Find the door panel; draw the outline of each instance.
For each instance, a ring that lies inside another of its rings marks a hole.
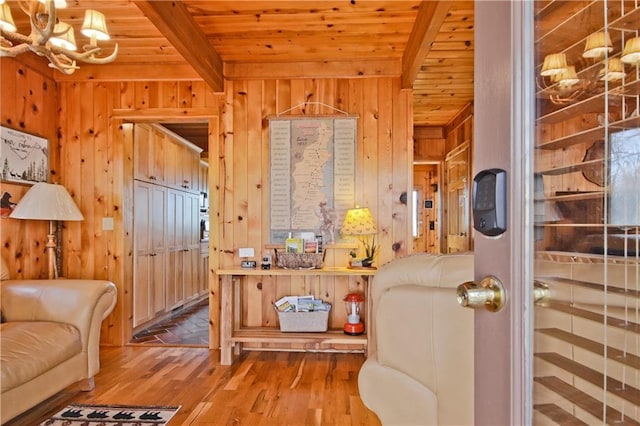
[[[507,231],[500,236],[488,237],[474,231],[475,281],[491,275],[496,277],[503,283],[507,295],[505,307],[495,313],[480,309],[475,311],[475,384],[475,425],[519,425],[530,424],[530,371],[526,360],[530,360],[530,308],[528,283],[532,282],[531,268],[532,254],[530,247],[532,227],[528,218],[531,189],[529,178],[531,136],[532,132],[533,88],[527,76],[532,73],[531,48],[531,2],[511,1],[475,1],[475,59],[473,176],[485,169],[499,168],[507,171]]]
[[[640,424],[640,202],[640,122],[638,112],[640,101],[638,64],[618,62],[623,72],[614,78],[602,79],[622,57],[627,41],[640,35],[640,2],[600,1],[589,2],[557,1],[550,5],[541,1],[535,3],[535,53],[538,86],[534,162],[536,188],[534,212],[536,231],[535,275],[538,286],[546,291],[546,297],[535,306],[533,421],[537,424],[568,422],[575,424]],[[574,66],[578,79],[560,84],[565,75],[554,77],[541,75],[542,65],[549,54],[563,53],[567,66]],[[593,58],[586,46],[600,34],[605,41],[605,33],[610,40],[609,47]]]
[[[469,153],[470,149],[468,143],[465,143],[448,155],[445,162],[447,193],[447,253],[464,252],[470,250],[469,194]]]

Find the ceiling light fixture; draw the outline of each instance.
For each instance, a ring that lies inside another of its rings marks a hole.
[[[19,0],[20,9],[30,17],[31,31],[28,36],[18,33],[9,7],[5,0],[0,0],[0,56],[15,56],[30,51],[49,60],[49,66],[65,74],[70,75],[78,68],[75,61],[93,64],[106,64],[115,60],[118,52],[118,46],[116,42],[113,52],[107,56],[99,57],[102,50],[97,44],[97,40],[109,40],[105,16],[101,13],[94,10],[86,10],[84,22],[81,30],[82,34],[90,38],[90,44],[83,46],[83,52],[77,52],[73,28],[69,24],[59,21],[56,16],[56,9],[65,8],[66,0]]]

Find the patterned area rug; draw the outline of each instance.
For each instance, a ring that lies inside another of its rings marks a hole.
[[[173,416],[179,409],[179,406],[136,406],[114,405],[93,405],[71,404],[66,407],[44,422],[39,426],[71,426],[75,425],[90,426],[115,426],[122,425],[151,426],[166,425]]]

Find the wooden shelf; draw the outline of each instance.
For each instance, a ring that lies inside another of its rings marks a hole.
[[[254,269],[233,268],[227,269],[220,269],[215,271],[216,274],[222,276],[228,275],[239,276],[371,276],[376,274],[377,270],[373,269],[352,269],[345,267],[326,267],[319,269],[288,269],[273,267],[270,269],[263,270],[258,267]]]
[[[363,349],[359,352],[364,352],[364,348],[367,343],[366,335],[353,336],[345,334],[342,330],[330,330],[324,333],[285,333],[273,328],[259,327],[252,327],[248,328],[243,328],[235,331],[231,339],[233,342],[250,343],[282,343],[305,344],[307,348],[322,349],[324,346],[337,344],[358,345],[362,345]]]
[[[356,270],[343,267],[326,267],[321,269],[297,270],[274,268],[268,270],[233,268],[216,270],[215,272],[221,279],[221,289],[220,293],[221,307],[220,325],[221,329],[221,365],[229,365],[233,364],[233,352],[238,353],[242,350],[243,344],[270,344],[275,346],[265,347],[250,347],[250,349],[278,350],[279,343],[281,350],[304,350],[342,352],[366,352],[368,345],[368,337],[366,333],[358,336],[345,335],[341,330],[333,329],[323,333],[312,332],[300,333],[283,332],[273,327],[243,327],[238,309],[242,292],[240,287],[247,282],[246,277],[251,276],[320,276],[328,277],[351,276],[361,277],[363,281],[367,306],[364,312],[363,320],[367,327],[369,323],[368,318],[371,314],[371,278],[378,271],[374,269],[360,269]],[[331,347],[335,345],[345,345],[345,347]],[[290,346],[302,345],[302,348]]]

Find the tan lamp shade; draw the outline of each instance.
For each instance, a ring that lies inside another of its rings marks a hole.
[[[369,209],[365,207],[366,208],[359,208],[349,209],[346,214],[344,222],[341,229],[341,233],[344,235],[358,236],[363,235],[373,235],[377,233],[377,229],[371,213]]]
[[[0,28],[5,31],[12,32],[16,32],[17,28],[14,23],[9,5],[6,3],[2,3],[0,6]]]
[[[68,24],[64,22],[58,22],[54,28],[54,32],[55,36],[51,37],[49,41],[55,46],[63,48],[67,50],[73,51],[77,50],[73,28]]]
[[[601,77],[600,80],[613,81],[617,81],[623,79],[625,75],[623,62],[618,58],[609,58],[605,67],[598,73]]]
[[[635,37],[626,41],[622,56],[621,57],[622,62],[631,64],[640,63],[640,37]]]
[[[81,30],[82,34],[92,39],[104,41],[105,40],[109,40],[110,38],[107,28],[105,15],[95,10],[86,10],[83,25]]]
[[[585,48],[583,53],[583,57],[588,58],[598,58],[603,56],[607,53],[613,50],[611,39],[609,33],[601,32],[597,32],[590,35],[587,39],[585,44]]]
[[[545,56],[542,68],[540,72],[541,76],[551,76],[559,74],[566,72],[568,67],[565,53],[553,53]]]
[[[40,220],[69,221],[82,221],[84,217],[63,185],[39,182],[31,187],[10,214],[10,218]]]
[[[568,66],[566,71],[562,73],[551,76],[552,81],[557,83],[563,87],[570,87],[580,82],[580,80],[577,75],[575,68],[576,67],[572,65]]]

